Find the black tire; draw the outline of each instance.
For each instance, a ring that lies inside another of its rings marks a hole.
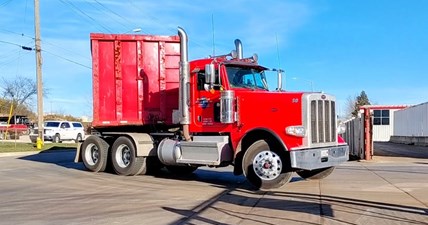
[[[75,141],[75,143],[80,143],[78,142],[82,141],[82,139],[83,139],[81,134],[79,133],[76,138]]]
[[[182,166],[175,166],[167,165],[169,166],[165,166],[169,172],[175,175],[183,176],[191,174],[199,167],[193,166],[184,165]]]
[[[107,163],[109,146],[108,143],[104,140],[97,136],[89,136],[83,143],[81,147],[81,157],[85,167],[89,170],[93,172],[101,172],[105,171]]]
[[[317,180],[325,178],[331,174],[334,171],[335,167],[329,167],[325,168],[312,170],[305,170],[297,171],[296,173],[301,177],[305,179],[312,180]]]
[[[55,134],[52,141],[54,143],[61,143],[61,141],[60,134]]]
[[[289,168],[289,161],[287,156],[286,158],[286,152],[278,153],[270,150],[268,143],[264,140],[260,140],[253,143],[248,149],[244,155],[242,165],[244,174],[249,182],[258,189],[269,189],[278,188],[289,182],[292,172]]]
[[[113,144],[112,149],[111,157],[113,168],[117,174],[127,176],[134,175],[138,175],[138,172],[143,171],[146,166],[146,162],[145,157],[136,157],[136,149],[133,142],[128,137],[122,136],[117,138]]]

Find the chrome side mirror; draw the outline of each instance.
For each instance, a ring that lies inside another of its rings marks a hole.
[[[214,64],[206,64],[205,67],[205,83],[212,85],[214,84],[215,80],[215,69]]]

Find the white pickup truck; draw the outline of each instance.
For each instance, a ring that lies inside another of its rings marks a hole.
[[[44,126],[44,141],[51,141],[55,143],[59,143],[63,141],[68,141],[72,140],[76,142],[76,143],[84,139],[85,135],[84,129],[83,125],[79,122],[63,121],[45,121]],[[34,144],[37,140],[38,134],[38,129],[36,126],[33,131],[30,135],[30,139]]]

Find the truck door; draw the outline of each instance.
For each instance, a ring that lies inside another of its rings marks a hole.
[[[220,94],[221,86],[219,85],[218,72],[216,72],[216,80],[215,85],[211,88],[209,88],[209,85],[205,84],[205,76],[204,71],[200,71],[195,74],[196,78],[196,82],[195,101],[194,113],[195,119],[194,119],[196,126],[206,128],[222,126],[224,125],[220,123]]]

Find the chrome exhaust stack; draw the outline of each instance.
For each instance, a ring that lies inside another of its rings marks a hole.
[[[180,38],[180,64],[179,62],[180,67],[179,78],[180,82],[179,87],[179,110],[181,115],[180,122],[183,126],[183,134],[186,141],[191,140],[189,132],[190,117],[189,114],[190,108],[189,110],[190,98],[190,82],[189,84],[190,74],[188,58],[188,38],[187,34],[183,28],[178,27],[178,34]]]
[[[242,42],[238,39],[237,39],[234,41],[237,54],[237,59],[242,59],[243,57],[243,51]]]

